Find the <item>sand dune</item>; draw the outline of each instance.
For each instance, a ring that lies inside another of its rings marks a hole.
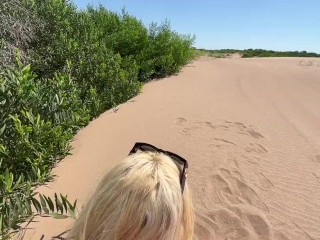
[[[125,157],[135,141],[144,141],[178,153],[190,161],[190,172],[188,182],[193,192],[197,218],[195,239],[270,239],[285,240],[289,239],[310,240],[320,239],[320,60],[299,58],[245,59],[223,59],[201,58],[183,69],[179,75],[146,84],[139,96],[120,106],[118,112],[108,111],[78,133],[73,143],[74,147],[73,155],[62,161],[54,171],[57,176],[55,181],[39,189],[43,193],[61,192],[68,195],[71,199],[77,198],[80,206],[90,196],[99,178],[118,161]],[[69,229],[73,220],[56,220],[49,218],[36,218],[34,223],[30,223],[23,239],[50,239]]]

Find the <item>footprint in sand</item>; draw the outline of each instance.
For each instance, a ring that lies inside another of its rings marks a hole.
[[[229,237],[225,239],[253,239],[252,235],[243,223],[242,219],[237,214],[237,213],[227,208],[223,208],[216,210],[212,213],[212,217],[216,223],[220,226],[221,232],[225,235],[230,236]]]
[[[230,141],[223,139],[218,138],[214,138],[214,140],[226,143],[233,145],[237,145],[236,144]]]
[[[229,129],[229,126],[223,125],[218,125],[218,127],[223,128],[221,129],[225,130]]]
[[[264,138],[264,136],[260,133],[252,129],[248,129],[247,132],[253,137],[257,139],[262,138]]]
[[[274,186],[273,184],[264,174],[260,172],[257,176],[259,181],[259,185],[258,183],[259,187],[263,190],[269,190],[273,188]]]
[[[265,137],[260,133],[258,131],[254,130],[252,125],[246,126],[244,123],[240,122],[236,122],[224,121],[229,124],[233,127],[236,127],[238,129],[238,133],[245,135],[251,136],[252,137],[256,139],[261,139]]]
[[[260,151],[262,151],[264,153],[268,153],[269,152],[267,148],[267,147],[264,146],[260,144],[257,144],[260,149]]]
[[[184,118],[180,117],[178,118],[176,118],[174,122],[175,122],[176,125],[181,125],[179,126],[183,125],[185,125],[183,124],[187,122],[188,121]]]
[[[246,125],[240,122],[234,122],[234,124],[242,127],[243,128],[248,128],[245,126]]]
[[[235,155],[234,155],[227,157],[226,162],[226,163],[236,168],[239,168],[239,164],[237,160]]]
[[[235,127],[240,127],[241,129],[245,129],[248,127],[244,126],[246,125],[241,122],[237,122],[225,121],[227,123],[231,125],[235,125]]]
[[[260,159],[258,157],[245,155],[241,155],[243,158],[247,160],[247,162],[248,162],[253,165],[259,166],[260,164],[259,165]]]
[[[202,120],[191,121],[183,117],[179,117],[173,120],[177,127],[177,131],[182,135],[200,142],[204,151],[218,157],[224,158],[227,164],[236,168],[239,168],[239,162],[236,161],[241,159],[241,156],[246,155],[247,159],[250,164],[258,165],[259,163],[261,154],[267,154],[269,151],[264,141],[264,136],[260,133],[254,130],[254,126],[245,125],[244,123],[219,120],[214,121]],[[225,155],[229,153],[240,158],[236,160],[232,159]],[[244,136],[240,134],[246,134]]]
[[[204,122],[198,122],[201,124],[212,129],[216,129],[216,126],[211,123],[212,122],[206,121]]]
[[[255,232],[258,236],[266,236],[270,237],[271,227],[268,221],[263,217],[257,214],[248,214],[247,217],[251,225]]]
[[[250,143],[249,142],[249,147],[248,145],[245,149],[245,151],[249,153],[253,152],[261,154],[265,154],[269,152],[267,148],[264,146],[260,144]]]
[[[244,178],[242,174],[238,171],[233,171],[233,175],[242,181],[244,181]]]
[[[214,129],[217,127],[211,123],[212,122],[206,121],[190,122],[186,119],[182,117],[180,117],[175,119],[175,124],[181,127],[179,131],[183,134],[188,136],[192,135],[190,134],[196,130],[203,129],[205,128],[203,127],[211,128],[209,129]]]
[[[207,127],[214,130],[214,129],[226,131],[235,131],[231,129],[237,129],[236,133],[244,134],[252,137],[256,139],[261,139],[265,137],[262,134],[257,131],[253,129],[253,126],[249,125],[249,127],[245,125],[245,124],[241,122],[237,122],[225,121],[215,124],[209,121],[204,121],[188,122],[186,118],[181,117],[177,117],[174,121],[176,125],[180,126],[184,126],[188,123],[188,129],[186,129],[186,131],[188,130],[197,129],[205,127]]]
[[[184,127],[180,129],[180,133],[184,134],[185,135],[190,135],[190,132],[194,129],[195,129],[194,127],[186,126],[188,122],[187,119],[186,119],[182,117],[179,117],[175,119],[174,122],[177,125],[182,127]]]
[[[258,196],[255,190],[248,185],[247,183],[243,182],[238,179],[236,179],[237,186],[239,190],[241,199],[243,199],[245,203],[256,207],[261,210],[268,212],[269,212],[269,210],[267,206]]]
[[[268,212],[269,210],[267,206],[259,197],[254,189],[248,185],[244,179],[239,179],[237,174],[231,173],[228,169],[222,168],[217,172],[210,177],[211,181],[206,185],[204,190],[207,196],[210,196],[211,200],[215,202],[215,203],[219,203],[224,205],[228,203],[233,205],[242,204],[247,204],[255,207],[260,210]]]
[[[290,240],[285,234],[278,230],[275,230],[274,235],[274,239],[277,240]]]
[[[320,155],[316,155],[314,158],[314,162],[320,163]]]
[[[320,169],[315,171],[314,170],[313,174],[320,182]]]
[[[273,231],[270,223],[262,213],[249,210],[240,206],[226,206],[224,207],[220,206],[213,210],[207,211],[200,210],[196,211],[196,215],[197,219],[195,227],[196,239],[222,239],[226,240],[239,239],[260,239],[269,240],[273,239]],[[224,238],[220,238],[221,235]]]

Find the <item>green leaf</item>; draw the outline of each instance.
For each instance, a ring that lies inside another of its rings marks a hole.
[[[62,203],[66,212],[67,212],[67,208],[68,210],[67,205],[68,200],[67,199],[67,195],[65,198],[60,192],[60,198],[61,196]]]
[[[47,207],[46,201],[45,200],[41,194],[39,194],[41,204],[43,211],[47,214],[49,214],[49,209]]]
[[[27,111],[26,110],[25,114],[32,125],[33,123],[34,125],[34,118],[32,114],[33,113],[31,113]]]
[[[51,213],[50,212],[48,208],[47,207],[43,207],[43,211],[47,214]]]
[[[67,211],[71,218],[72,217],[74,219],[76,219],[76,215],[75,211],[70,208],[68,204],[67,209]]]
[[[58,103],[59,105],[60,101],[58,94],[55,94],[56,103]]]
[[[20,175],[18,179],[15,183],[13,187],[12,186],[12,190],[14,190],[19,187],[21,180],[22,182],[23,177],[22,176],[24,175]]]
[[[37,212],[41,214],[42,212],[41,206],[38,200],[32,197],[32,200],[31,198],[34,207],[36,208]]]
[[[0,217],[0,233],[3,233],[4,229],[4,224],[3,215],[1,212]]]
[[[72,207],[72,210],[75,211],[77,203],[77,199],[76,199]]]
[[[56,219],[64,219],[69,217],[66,215],[61,214],[57,213],[50,213],[49,215]]]
[[[31,205],[30,204],[30,200],[27,198],[25,198],[24,201],[24,206],[26,207],[28,215],[29,214],[33,213],[32,212]]]
[[[18,194],[15,194],[15,201],[18,208],[19,213],[23,208],[22,207],[22,205],[23,205],[21,200]]]
[[[6,147],[0,144],[0,153],[1,153],[5,154],[6,150]],[[1,164],[0,166],[1,168]]]
[[[0,136],[3,134],[6,128],[6,124],[4,124],[0,130]]]
[[[47,207],[46,202],[43,197],[42,194],[39,194],[41,205],[43,207]]]
[[[64,210],[63,206],[56,193],[55,194],[55,200],[57,212],[58,211],[62,212],[60,213],[63,214]]]
[[[5,176],[6,191],[9,192],[13,191],[12,190],[13,179],[14,177],[12,173],[8,171],[10,170],[8,169],[6,169]]]
[[[25,74],[30,72],[31,68],[30,64],[26,66],[22,69],[22,73]]]
[[[54,210],[54,205],[52,199],[50,197],[46,197],[44,194],[43,196],[45,199],[48,205],[51,212],[55,211]]]

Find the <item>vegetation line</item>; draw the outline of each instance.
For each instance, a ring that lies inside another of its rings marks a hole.
[[[198,55],[206,55],[218,58],[223,58],[229,56],[229,55],[239,53],[242,58],[263,57],[320,57],[320,54],[311,52],[303,51],[278,51],[259,49],[246,49],[244,50],[228,49],[210,50],[204,49],[196,49]]]

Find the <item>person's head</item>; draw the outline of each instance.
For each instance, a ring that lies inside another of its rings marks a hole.
[[[193,235],[194,217],[192,199],[187,184],[181,189],[181,169],[169,155],[160,152],[150,151],[138,151],[130,155],[113,168],[104,176],[92,197],[82,210],[70,233],[70,237],[77,240],[147,240],[191,240]]]

